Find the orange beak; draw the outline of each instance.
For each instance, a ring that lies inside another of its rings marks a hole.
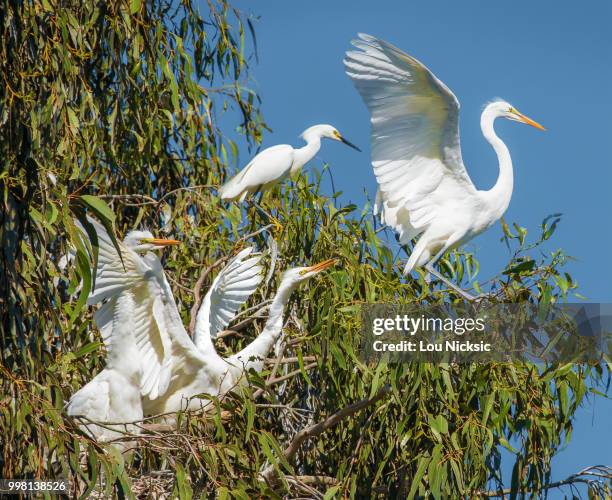
[[[545,127],[530,118],[515,110],[514,111],[515,116],[516,115],[517,119],[523,123],[527,124],[540,130],[545,131],[546,131]]]
[[[336,264],[339,260],[340,259],[331,258],[333,259],[328,259],[309,267],[308,270],[311,272],[320,272]]]
[[[148,243],[161,247],[172,246],[179,245],[181,242],[177,240],[173,239],[148,238],[143,238],[141,241],[144,243]]]

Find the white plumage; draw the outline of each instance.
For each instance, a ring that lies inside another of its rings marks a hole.
[[[263,150],[259,153],[237,174],[219,188],[219,197],[224,200],[235,200],[244,201],[247,196],[256,192],[263,191],[287,178],[298,171],[316,155],[321,145],[321,138],[328,138],[339,141],[355,149],[360,150],[347,140],[331,125],[322,124],[310,127],[302,133],[302,137],[306,141],[306,145],[300,148],[294,148],[289,145],[276,145]]]
[[[488,228],[505,213],[511,197],[513,185],[512,164],[508,150],[493,130],[493,122],[498,116],[544,128],[503,101],[491,102],[483,111],[481,125],[484,136],[491,144],[499,157],[500,175],[494,187],[488,191],[476,190],[462,162],[458,123],[459,103],[453,93],[420,62],[384,41],[361,33],[353,45],[360,50],[347,52],[344,62],[347,73],[369,109],[371,117],[371,156],[373,169],[379,186],[375,208],[384,223],[395,229],[402,245],[420,235],[404,270],[406,274],[415,268],[424,266],[467,298],[473,298],[440,276],[432,266],[446,251],[456,247]]]
[[[130,319],[135,302],[131,293],[127,292],[116,299],[113,310],[112,327],[116,333],[112,351],[109,350],[106,367],[87,384],[72,396],[67,406],[68,415],[86,417],[87,421],[83,421],[81,427],[102,442],[119,437],[125,432],[135,432],[137,429],[135,425],[128,423],[143,420],[140,385],[141,371],[138,364],[133,361],[138,358],[138,353],[129,333],[133,325]],[[92,422],[99,422],[104,425],[97,425]],[[126,425],[111,425],[121,423]]]
[[[159,330],[153,314],[155,302],[160,300],[159,295],[150,293],[148,278],[159,274],[158,261],[152,253],[142,257],[137,253],[178,243],[174,240],[158,240],[147,231],[133,231],[120,245],[121,259],[102,225],[90,218],[89,223],[96,232],[98,252],[95,287],[87,301],[91,304],[105,301],[94,316],[107,351],[107,365],[94,379],[72,396],[67,406],[67,414],[75,416],[83,416],[90,420],[105,423],[104,427],[85,423],[82,427],[100,440],[107,440],[120,436],[122,431],[136,431],[135,425],[115,426],[107,424],[131,422],[143,419],[143,410],[141,400],[143,395],[155,398],[166,390],[170,380],[169,357],[164,355],[164,346],[170,345],[167,333]],[[86,230],[77,222],[84,238],[88,237]]]
[[[194,334],[194,341],[197,346],[202,345],[202,334],[215,339],[220,331],[224,330],[236,314],[237,310],[241,307],[256,290],[263,278],[262,268],[259,264],[261,255],[253,255],[252,247],[247,247],[237,254],[221,271],[213,282],[202,303],[199,318]]]
[[[259,255],[254,255],[252,247],[242,250],[227,264],[214,281],[197,314],[195,344],[184,327],[171,290],[158,257],[148,250],[179,242],[152,238],[149,233],[131,232],[121,245],[121,258],[105,230],[98,222],[90,221],[96,232],[99,246],[96,286],[89,299],[92,303],[105,301],[94,316],[108,351],[107,364],[104,370],[71,398],[67,408],[69,415],[82,416],[105,425],[88,424],[83,427],[99,440],[112,439],[121,434],[108,424],[141,420],[143,416],[203,407],[205,403],[192,397],[200,394],[223,395],[237,384],[248,369],[261,370],[264,359],[281,332],[284,307],[296,285],[334,264],[332,260],[311,267],[291,269],[285,273],[270,308],[270,313],[263,332],[243,350],[226,360],[216,352],[212,341],[219,331],[225,328],[241,306],[256,289],[262,279]],[[129,426],[127,430],[137,433],[138,427]]]

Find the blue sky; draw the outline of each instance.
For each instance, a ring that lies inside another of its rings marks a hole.
[[[463,157],[470,175],[479,189],[490,189],[498,174],[496,156],[480,134],[479,117],[483,105],[492,98],[502,97],[549,129],[544,133],[523,125],[498,120],[495,128],[512,153],[515,170],[515,189],[505,220],[518,222],[536,236],[541,220],[550,213],[561,212],[564,217],[548,249],[562,248],[577,259],[567,268],[580,285],[580,293],[593,302],[612,302],[612,267],[608,262],[612,240],[611,206],[612,164],[607,145],[612,142],[612,101],[610,93],[612,78],[612,2],[600,0],[583,4],[548,0],[501,2],[472,1],[326,1],[292,2],[273,0],[255,3],[243,0],[233,4],[260,19],[255,22],[259,52],[259,64],[253,62],[251,86],[262,96],[264,116],[273,131],[264,138],[264,147],[280,143],[300,144],[299,134],[310,125],[329,122],[365,151],[360,154],[337,143],[325,142],[314,164],[330,163],[337,188],[343,191],[342,201],[365,204],[364,188],[372,198],[377,187],[369,162],[369,117],[366,109],[343,70],[342,57],[357,31],[380,36],[419,59],[453,90],[461,103],[461,133]],[[581,411],[572,445],[557,458],[554,476],[559,479],[589,464],[611,462],[612,436],[609,425],[612,403],[598,399],[594,412],[592,406]],[[498,224],[468,244],[481,262],[481,281],[501,270],[509,254],[500,240],[501,230]],[[240,167],[249,159],[249,152],[243,149]]]

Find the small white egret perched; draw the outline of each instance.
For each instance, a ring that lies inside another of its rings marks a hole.
[[[361,51],[348,51],[344,61],[347,73],[369,109],[371,116],[371,152],[373,169],[379,185],[376,207],[382,222],[396,229],[401,244],[406,244],[420,234],[404,270],[405,275],[418,267],[423,267],[467,299],[475,298],[445,279],[432,265],[447,251],[464,243],[488,228],[503,215],[509,204],[513,188],[513,169],[509,150],[495,133],[493,126],[495,119],[500,117],[528,124],[542,130],[542,126],[519,112],[507,102],[495,101],[486,106],[481,117],[481,131],[498,156],[500,173],[495,186],[488,191],[476,190],[462,162],[458,122],[459,103],[454,94],[421,63],[385,41],[360,33],[359,38],[351,43]]]
[[[300,148],[295,148],[289,145],[278,145],[267,148],[259,153],[237,174],[223,185],[219,190],[219,197],[224,200],[238,200],[242,202],[250,194],[265,190],[298,171],[316,155],[320,148],[322,138],[329,138],[343,143],[359,151],[361,150],[347,140],[331,125],[322,124],[310,127],[303,132],[301,137],[306,141],[306,145]]]
[[[219,397],[232,389],[250,368],[261,370],[265,357],[282,332],[283,311],[292,291],[301,283],[334,264],[336,260],[328,260],[314,266],[291,269],[284,274],[270,309],[269,317],[261,334],[242,351],[227,359],[221,358],[211,341],[229,322],[240,307],[256,289],[261,280],[260,256],[252,256],[252,248],[245,248],[229,262],[216,278],[197,315],[195,343],[191,339],[184,327],[171,290],[158,257],[150,252],[143,256],[138,254],[154,248],[179,243],[174,240],[153,239],[149,234],[129,233],[122,244],[120,258],[103,226],[90,220],[97,234],[98,244],[98,266],[96,270],[96,287],[90,296],[89,304],[107,300],[96,313],[95,319],[109,353],[106,368],[72,397],[68,405],[68,415],[82,416],[105,425],[87,424],[84,428],[98,440],[107,440],[117,437],[125,427],[117,426],[119,433],[109,424],[141,420],[143,416],[187,409],[200,409],[203,405],[201,401],[192,397],[204,393]],[[127,426],[128,431],[139,433],[139,427]]]

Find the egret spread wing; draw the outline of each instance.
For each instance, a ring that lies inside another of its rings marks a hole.
[[[131,287],[135,281],[141,280],[143,275],[146,271],[141,265],[141,260],[136,253],[132,251],[119,241],[121,256],[120,258],[117,251],[104,227],[94,219],[88,218],[88,222],[92,225],[96,233],[98,249],[98,258],[97,262],[95,286],[88,298],[88,304],[92,305],[98,303]],[[89,238],[86,229],[75,219],[75,223],[85,238]]]
[[[113,315],[116,304],[116,297],[112,297],[102,304],[94,314],[94,320],[106,347],[109,348],[112,334],[113,320]]]
[[[168,364],[170,371],[170,382],[177,382],[177,378],[183,378],[184,385],[188,385],[191,376],[195,375],[208,361],[197,348],[184,327],[183,323],[170,287],[165,277],[163,275],[153,306],[153,314],[159,328],[167,333],[170,345],[166,347],[171,359]]]
[[[463,165],[459,140],[458,117],[459,104],[452,92],[421,63],[388,43],[368,35],[361,34],[353,43],[360,50],[347,52],[345,62],[346,71],[371,112],[371,145],[372,163],[379,187],[383,221],[397,230],[403,244],[427,229],[441,207],[454,198],[463,198],[475,194],[476,190]]]
[[[195,338],[196,346],[204,345],[204,337],[216,338],[217,334],[224,329],[234,317],[237,311],[255,291],[263,279],[262,268],[259,264],[261,255],[251,256],[254,248],[248,247],[239,252],[222,270],[216,278],[203,301],[196,325]]]
[[[142,257],[120,242],[121,258],[104,227],[93,219],[89,219],[96,232],[98,247],[98,259],[96,273],[96,286],[88,300],[91,304],[106,300],[95,314],[94,318],[99,329],[111,360],[115,357],[114,349],[123,349],[127,342],[124,336],[130,336],[129,341],[134,343],[138,351],[138,360],[131,360],[140,364],[141,372],[141,393],[153,399],[165,391],[170,378],[171,344],[168,332],[155,320],[153,308],[161,287],[157,282],[163,274],[162,266],[156,256],[152,254]],[[122,302],[118,299],[125,293],[131,294],[131,310],[123,313],[124,317],[129,317],[129,328],[120,328],[126,320],[117,321],[117,315]]]

